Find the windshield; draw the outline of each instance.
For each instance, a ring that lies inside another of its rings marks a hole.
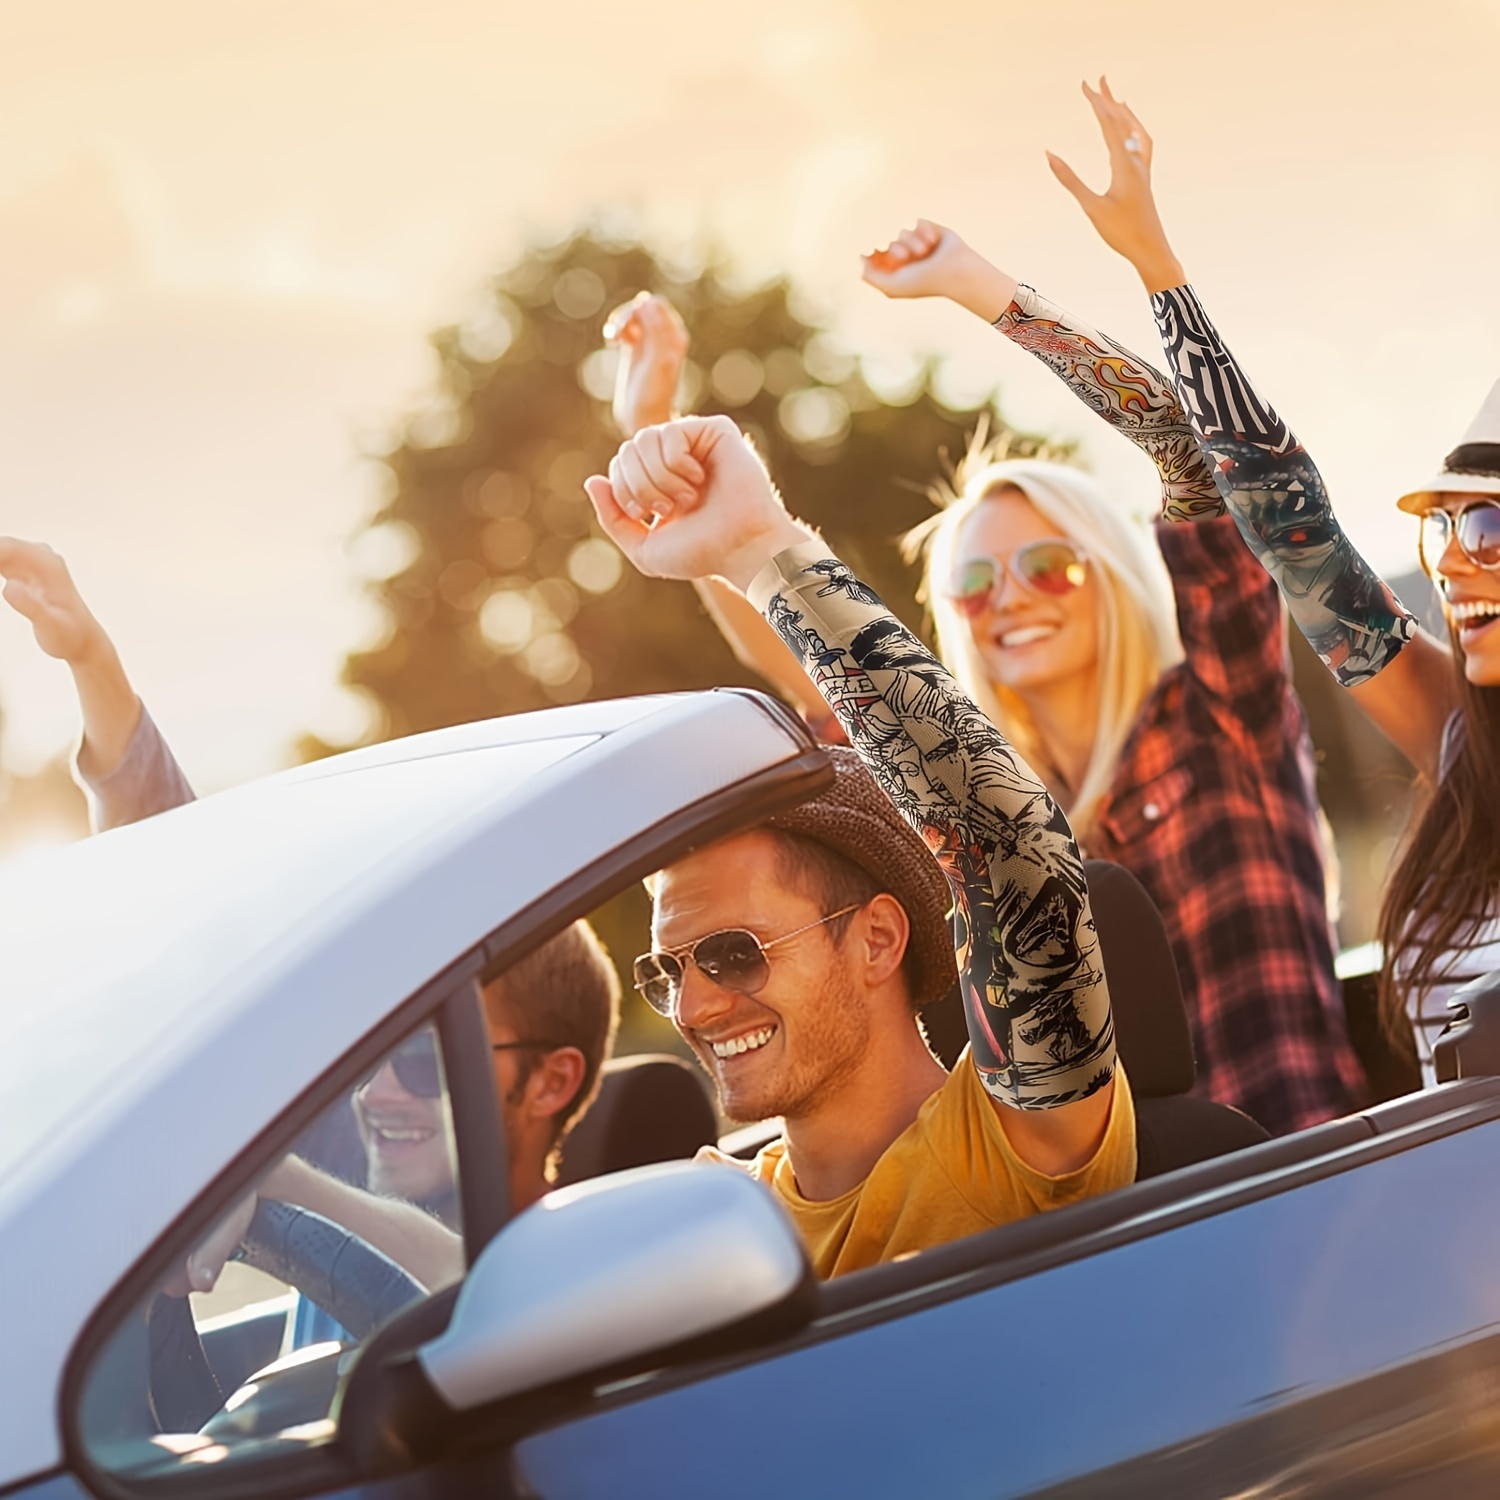
[[[22,1171],[41,1171],[66,1137],[106,1118],[122,1092],[142,1096],[210,1036],[229,1035],[232,1018],[250,1016],[282,965],[333,938],[391,893],[422,888],[424,872],[463,834],[468,823],[524,796],[526,781],[598,738],[577,735],[417,759],[316,778],[272,778],[6,870],[0,886],[0,1186]],[[498,877],[493,892],[498,908],[504,893]]]

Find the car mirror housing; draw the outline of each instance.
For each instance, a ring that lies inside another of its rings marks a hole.
[[[736,1169],[708,1164],[676,1162],[626,1171],[553,1192],[512,1221],[480,1254],[459,1292],[447,1329],[416,1351],[415,1360],[436,1395],[453,1412],[468,1411],[538,1387],[606,1368],[741,1324],[805,1299],[815,1283],[806,1253],[792,1223],[763,1186]]]

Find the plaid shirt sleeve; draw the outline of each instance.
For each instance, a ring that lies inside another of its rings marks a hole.
[[[1221,711],[1228,732],[1245,731],[1257,742],[1280,733],[1285,694],[1289,690],[1290,674],[1283,610],[1276,586],[1245,546],[1232,516],[1225,515],[1186,527],[1158,523],[1156,536],[1173,583],[1179,630],[1188,670]]]

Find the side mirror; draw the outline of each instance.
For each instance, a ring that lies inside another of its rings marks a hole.
[[[765,1188],[733,1169],[693,1163],[673,1163],[635,1169],[553,1192],[509,1224],[482,1253],[463,1285],[446,1332],[417,1350],[417,1359],[437,1394],[454,1411],[469,1410],[531,1388],[610,1365],[741,1322],[791,1299],[812,1274],[799,1236]]]
[[[554,1191],[510,1222],[480,1254],[460,1288],[444,1331],[389,1359],[368,1348],[344,1395],[351,1443],[365,1472],[399,1467],[457,1437],[465,1413],[580,1377],[651,1368],[646,1359],[668,1349],[722,1335],[727,1345],[782,1333],[810,1319],[816,1303],[816,1278],[794,1225],[763,1186],[733,1168],[674,1161],[630,1170]]]

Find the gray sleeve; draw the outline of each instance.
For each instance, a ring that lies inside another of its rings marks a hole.
[[[91,824],[95,832],[102,832],[150,817],[194,800],[195,794],[150,714],[143,704],[141,718],[123,757],[113,770],[104,776],[93,775],[84,764],[84,746],[80,748],[74,764],[75,777],[88,797]]]

